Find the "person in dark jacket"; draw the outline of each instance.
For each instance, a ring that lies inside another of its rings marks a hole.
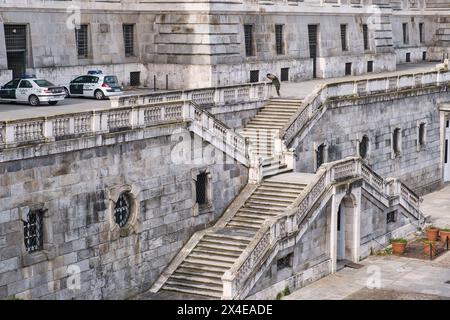
[[[269,73],[268,75],[267,73],[267,78],[271,80],[272,81],[272,85],[274,85],[276,89],[278,96],[280,96],[280,92],[281,84],[278,78],[274,75]]]

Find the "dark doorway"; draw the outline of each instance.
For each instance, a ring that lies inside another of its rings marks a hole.
[[[7,55],[8,69],[13,71],[13,78],[17,78],[24,74],[26,69],[27,38],[27,29],[26,25],[4,25],[5,39],[6,49]]]
[[[346,63],[345,66],[345,73],[346,77],[348,75],[352,75],[352,63]]]
[[[316,153],[316,166],[317,170],[319,169],[321,165],[325,162],[325,146],[326,145],[322,144],[317,148]]]
[[[309,46],[310,52],[310,58],[312,58],[313,66],[313,78],[317,78],[317,53],[318,33],[318,25],[308,25]]]
[[[281,81],[289,81],[289,68],[281,68]]]

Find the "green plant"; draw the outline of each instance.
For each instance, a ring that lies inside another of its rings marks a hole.
[[[6,300],[24,300],[20,298],[19,298],[14,295],[7,297]]]
[[[423,244],[429,245],[432,244],[430,245],[435,245],[436,243],[436,241],[433,241],[425,240],[424,239]]]
[[[284,296],[287,296],[291,293],[289,287],[285,287],[284,291],[283,292]]]
[[[450,227],[445,226],[447,227],[445,228],[441,228],[440,231],[449,232],[450,232]]]
[[[432,225],[429,226],[425,229],[428,230],[435,230],[438,228],[436,226]]]
[[[283,294],[284,293],[280,292],[276,295],[276,300],[281,300],[283,296]]]
[[[390,241],[391,245],[393,243],[399,243],[406,244],[407,242],[407,240],[403,238],[392,238]]]

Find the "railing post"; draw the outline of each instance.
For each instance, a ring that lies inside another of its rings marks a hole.
[[[5,136],[4,140],[6,144],[13,143],[15,140],[15,134],[14,125],[10,123],[6,123],[5,128]]]
[[[42,133],[45,138],[49,138],[53,137],[53,121],[46,118],[45,117],[43,124],[43,131]]]

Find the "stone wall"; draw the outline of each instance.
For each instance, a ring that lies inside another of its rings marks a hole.
[[[192,156],[192,163],[178,164],[171,163],[172,156],[179,139],[172,139],[171,134],[175,129],[183,129],[178,124],[127,132],[107,134],[103,139],[116,140],[113,144],[77,151],[69,151],[76,145],[90,145],[82,139],[60,141],[57,149],[66,151],[50,155],[0,163],[0,297],[13,296],[30,299],[123,299],[148,289],[193,233],[213,223],[240,191],[247,181],[248,169],[232,161],[224,163],[220,151],[211,163],[203,163],[199,156]],[[25,250],[22,220],[26,220],[29,210],[35,208],[44,209],[44,250],[29,254]],[[136,211],[132,226],[126,232],[118,228],[112,215],[113,199],[122,190],[130,190],[134,200],[133,205]],[[209,170],[211,180],[212,206],[199,210],[195,209],[195,179],[200,170]],[[81,290],[70,290],[67,285],[72,268],[81,271]],[[207,143],[192,146],[198,152],[212,149]],[[29,154],[20,148],[13,151],[17,156]],[[39,150],[39,144],[32,149]],[[139,136],[147,138],[132,139]]]
[[[440,130],[438,103],[449,99],[448,93],[435,93],[431,93],[418,96],[413,93],[401,93],[397,96],[388,97],[374,96],[359,100],[348,100],[344,102],[328,105],[328,109],[300,142],[294,141],[290,146],[295,148],[298,156],[296,170],[302,172],[314,172],[316,168],[315,151],[318,146],[322,144],[326,145],[325,160],[330,162],[354,155],[359,155],[359,143],[365,134],[369,139],[369,150],[366,162],[374,171],[384,177],[398,177],[410,187],[421,193],[434,190],[441,185]],[[393,158],[392,145],[392,136],[395,128],[401,128],[401,151],[399,156]],[[425,145],[418,149],[418,127],[421,123],[425,123],[426,127]]]

